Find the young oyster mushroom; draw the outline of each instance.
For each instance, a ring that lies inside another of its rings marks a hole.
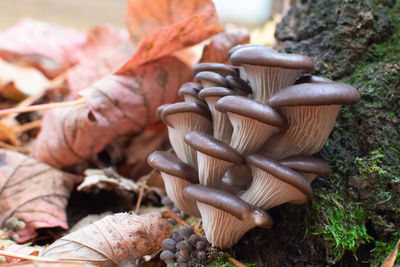
[[[205,105],[204,101],[200,99],[199,100],[198,94],[200,90],[197,84],[192,83],[193,85],[187,83],[183,85],[182,85],[178,91],[178,95],[182,98],[183,98],[185,102],[192,102],[196,103],[200,105]]]
[[[226,112],[233,127],[233,131],[231,139],[230,146],[235,149],[244,156],[257,152],[273,133],[278,128],[285,128],[287,124],[286,120],[276,111],[267,105],[264,105],[254,100],[240,96],[226,96],[217,101],[216,105],[216,109],[221,112]]]
[[[232,54],[230,58],[231,65],[240,65],[244,70],[253,92],[254,99],[262,103],[266,104],[270,96],[279,90],[293,84],[300,75],[314,70],[314,65],[311,59],[308,57],[296,54],[283,54],[265,47],[249,47],[245,48],[239,49]]]
[[[247,157],[246,161],[251,170],[253,178],[253,181],[250,187],[239,197],[241,198],[250,204],[258,206],[266,210],[271,208],[288,202],[294,204],[303,204],[311,198],[312,194],[312,190],[307,180],[298,173],[273,160],[259,154],[254,154]]]
[[[199,63],[192,68],[192,76],[194,76],[198,73],[205,71],[208,71],[217,73],[224,77],[228,75],[238,75],[238,72],[237,67],[232,66],[223,64],[221,63]]]
[[[240,77],[228,75],[225,78],[229,85],[229,86],[232,90],[236,92],[240,95],[247,96],[252,94],[252,90],[251,88],[246,81],[240,78]]]
[[[208,71],[198,72],[194,77],[195,81],[201,83],[204,88],[213,87],[228,87],[228,83],[226,81],[224,77],[217,73]]]
[[[269,98],[269,104],[271,107],[278,108],[288,121],[289,127],[284,131],[270,139],[264,146],[265,152],[267,156],[277,159],[281,159],[293,155],[311,155],[319,151],[323,146],[332,130],[339,111],[342,105],[346,105],[355,104],[361,98],[358,92],[354,87],[341,83],[330,83],[306,83],[290,86],[281,90]]]
[[[212,118],[213,126],[213,136],[218,139],[228,144],[230,142],[233,129],[231,124],[226,113],[216,110],[215,106],[217,101],[222,97],[236,94],[232,90],[222,87],[210,87],[204,89],[199,93],[199,97],[205,100],[210,110]]]
[[[269,214],[263,210],[254,206],[250,205],[241,199],[225,191],[209,187],[199,184],[193,184],[185,188],[184,193],[185,197],[195,200],[200,211],[205,235],[210,243],[214,246],[222,249],[232,247],[247,231],[256,226],[268,229],[272,227],[273,221]]]
[[[199,131],[207,133],[212,133],[212,125],[210,113],[206,108],[201,105],[191,102],[182,102],[180,103],[170,104],[162,109],[161,116],[162,121],[167,125],[169,138],[171,144],[178,158],[196,168],[197,164],[196,155],[196,151],[195,151],[183,141],[184,136],[187,132],[194,131]]]
[[[278,162],[284,166],[299,172],[302,176],[306,178],[309,183],[313,181],[317,175],[325,175],[330,173],[331,169],[327,163],[321,159],[309,156],[298,155],[296,156],[292,156],[281,160]]]
[[[179,159],[174,154],[164,151],[156,151],[148,156],[148,164],[155,169],[161,172],[167,194],[175,206],[187,214],[198,217],[200,214],[194,201],[185,197],[183,193],[184,188],[193,183],[198,183],[198,178],[196,170],[192,167]]]
[[[243,164],[243,158],[237,151],[225,143],[209,135],[199,132],[193,131],[185,134],[184,141],[197,151],[197,162],[199,178],[199,182],[204,185],[217,188],[222,188],[222,178],[225,173],[231,166]]]

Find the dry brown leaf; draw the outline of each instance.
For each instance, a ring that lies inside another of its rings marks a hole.
[[[397,256],[399,248],[400,242],[400,238],[392,252],[387,256],[385,260],[381,266],[382,267],[393,267],[396,261]]]
[[[8,61],[28,66],[32,66],[39,69],[45,73],[47,77],[53,78],[77,63],[78,63],[77,53],[86,42],[86,34],[77,30],[63,27],[31,19],[25,19],[16,25],[0,33],[0,57]]]
[[[57,240],[42,252],[40,256],[48,258],[63,260],[74,260],[81,261],[93,266],[115,266],[121,262],[128,258],[140,258],[146,255],[154,253],[160,249],[162,240],[168,237],[172,234],[172,227],[166,220],[161,219],[159,215],[153,213],[139,216],[132,213],[120,213],[118,214],[110,215],[81,229],[67,235]]]
[[[202,59],[201,57],[200,62],[212,62],[219,63],[230,64],[227,56],[229,49],[237,45],[242,44],[249,43],[250,39],[250,35],[247,29],[243,28],[229,28],[222,32],[216,35],[211,39],[211,43],[205,46],[203,52]]]
[[[36,236],[35,230],[39,228],[60,227],[64,229],[68,229],[65,211],[70,192],[77,177],[52,168],[46,164],[40,163],[33,159],[19,153],[0,149],[0,226],[4,227],[5,222],[9,217],[13,216],[25,222],[26,227],[18,232],[21,243]]]
[[[86,161],[101,151],[104,147],[118,136],[129,133],[140,133],[148,125],[156,122],[155,111],[158,106],[165,103],[173,103],[176,99],[179,86],[190,79],[190,71],[188,67],[175,57],[165,57],[141,66],[124,75],[110,75],[92,85],[79,93],[85,98],[87,104],[75,107],[51,110],[45,114],[41,130],[35,145],[35,157],[39,160],[57,167],[67,166]]]
[[[29,67],[23,67],[10,64],[0,59],[0,93],[3,97],[17,101],[20,101],[27,97],[27,96],[37,94],[45,90],[49,86],[49,82],[47,78],[39,71],[33,68]]]
[[[0,250],[15,253],[17,253],[21,255],[31,255],[36,253],[40,253],[38,252],[43,249],[43,247],[35,246],[24,245],[20,245],[15,243],[11,243],[3,245],[4,244],[0,243]],[[21,259],[13,257],[5,257],[8,263],[15,263],[20,261]],[[13,241],[8,241],[11,242]]]
[[[67,71],[67,81],[70,89],[75,96],[80,90],[89,86],[94,82],[118,70],[133,53],[133,46],[130,41],[128,31],[114,28],[108,25],[98,25],[89,30],[86,44],[82,48],[79,54],[79,64]]]

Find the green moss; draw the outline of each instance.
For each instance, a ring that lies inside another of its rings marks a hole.
[[[336,262],[341,259],[346,251],[356,252],[360,245],[369,242],[372,238],[368,235],[366,230],[367,212],[358,204],[346,201],[336,193],[326,194],[328,192],[316,191],[313,198],[311,208],[314,209],[314,213],[318,218],[319,223],[313,226],[312,225],[313,234],[321,236],[325,240],[328,250],[327,252],[330,262]]]
[[[360,174],[366,177],[372,177],[370,176],[379,177],[383,177],[386,173],[387,175],[387,171],[381,168],[380,164],[382,163],[382,158],[386,157],[385,156],[379,149],[377,150],[373,150],[368,157],[356,157],[355,162],[354,162],[358,169]],[[381,180],[382,183],[382,179],[378,179]]]
[[[376,241],[375,243],[375,247],[371,250],[371,254],[375,255],[372,263],[372,266],[379,266],[391,252],[394,248],[395,248],[396,244],[400,238],[400,233],[398,232],[392,235],[389,241]],[[397,258],[398,260],[400,253],[399,255],[398,253]]]

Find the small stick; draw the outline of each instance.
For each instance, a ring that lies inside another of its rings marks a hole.
[[[23,132],[36,128],[40,128],[42,124],[42,120],[37,120],[15,127],[14,131],[17,133],[22,132]]]
[[[35,111],[46,110],[50,109],[68,107],[80,105],[85,103],[85,99],[83,98],[79,98],[79,99],[72,101],[61,102],[53,103],[41,104],[37,105],[29,106],[18,107],[0,110],[0,116],[5,115],[7,115],[13,113],[23,113]]]
[[[0,141],[0,148],[4,148],[4,149],[17,151],[23,153],[27,153],[31,152],[31,148],[27,147],[23,147],[15,146],[8,144],[2,141]]]
[[[187,223],[175,213],[171,211],[164,211],[162,217],[165,218],[171,218],[178,222],[180,224],[184,226],[190,225]],[[229,255],[228,260],[231,261],[235,266],[240,267],[245,267],[247,266],[241,263],[237,260],[230,256]],[[194,232],[197,236],[201,237],[203,236],[198,230],[193,227],[192,227]]]
[[[143,183],[140,183],[140,189],[137,202],[136,201],[135,214],[138,214],[142,200],[145,186],[145,182],[141,182]]]
[[[2,256],[16,258],[21,259],[34,261],[47,262],[51,263],[60,262],[60,260],[45,258],[36,256],[28,255],[24,255],[19,253],[9,252],[2,250],[0,250],[0,255]]]

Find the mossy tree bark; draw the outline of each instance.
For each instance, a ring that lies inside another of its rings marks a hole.
[[[335,127],[322,151],[317,155],[329,162],[333,170],[330,176],[317,178],[313,183],[314,197],[309,204],[301,206],[285,205],[271,210],[276,226],[270,231],[255,229],[248,233],[232,251],[235,257],[262,266],[308,266],[332,264],[336,263],[342,266],[374,266],[379,264],[394,247],[395,243],[400,237],[400,54],[400,0],[297,0],[277,28],[278,49],[291,53],[299,53],[312,57],[316,65],[316,74],[355,86],[361,94],[361,101],[356,105],[342,108]]]

